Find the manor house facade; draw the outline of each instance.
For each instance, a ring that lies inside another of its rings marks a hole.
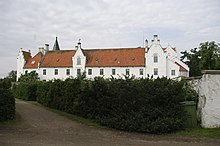
[[[176,48],[172,48],[169,44],[165,49],[160,45],[160,41],[157,35],[154,35],[152,42],[150,46],[148,46],[148,41],[145,42],[145,47],[131,48],[92,49],[86,49],[82,48],[80,41],[74,50],[61,50],[58,43],[57,36],[53,48],[53,50],[49,50],[49,45],[46,43],[44,48],[39,48],[39,52],[33,56],[31,55],[30,51],[25,51],[21,49],[20,50],[17,57],[17,81],[21,74],[28,72],[35,71],[39,74],[40,80],[47,80],[60,79],[64,80],[67,78],[76,77],[84,72],[87,78],[93,78],[97,76],[101,76],[105,78],[110,78],[112,77],[117,78],[127,76],[134,76],[137,78],[145,78],[151,76],[154,78],[160,77],[175,78],[182,76],[187,77],[189,76],[189,67],[184,63],[177,58],[177,53]]]

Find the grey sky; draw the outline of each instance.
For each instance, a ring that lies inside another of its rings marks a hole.
[[[16,70],[16,58],[20,47],[26,50],[31,50],[32,54],[36,53],[39,47],[43,47],[45,43],[49,43],[51,49],[57,35],[61,49],[73,49],[79,38],[82,38],[82,47],[87,48],[135,47],[143,46],[143,35],[150,41],[154,34],[158,34],[163,47],[166,47],[168,43],[177,48],[178,52],[200,46],[199,43],[207,41],[213,41],[220,42],[220,0],[186,0],[182,1],[178,0],[0,0],[0,77],[6,76],[11,70]]]

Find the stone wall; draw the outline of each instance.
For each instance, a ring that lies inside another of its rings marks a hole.
[[[194,78],[189,81],[189,82],[199,95],[199,99],[198,103],[197,110],[198,119],[201,120],[201,126],[205,128],[211,128],[220,127],[220,70],[207,70],[203,71],[203,76],[199,78]]]

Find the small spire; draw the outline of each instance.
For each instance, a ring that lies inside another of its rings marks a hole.
[[[60,50],[59,43],[58,45],[57,35],[56,38],[53,48],[53,51],[58,50]]]

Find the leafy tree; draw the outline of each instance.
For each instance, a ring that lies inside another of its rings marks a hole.
[[[37,74],[35,71],[32,71],[29,73],[22,74],[18,80],[20,82],[33,82],[39,80],[38,72]]]
[[[220,53],[220,49],[218,45],[219,44],[216,44],[213,40],[212,42],[208,42],[202,43],[200,45],[200,51],[201,59],[199,63],[201,70],[205,70],[208,69],[206,70],[216,69],[220,69],[219,63],[220,59],[219,61],[220,54],[218,53]]]
[[[180,53],[184,55],[182,57],[181,55],[181,60],[185,62],[188,65],[190,69],[189,76],[200,76],[201,74],[201,70],[199,66],[199,63],[201,59],[200,52],[197,48],[193,48],[195,49],[191,49],[190,52],[185,51]],[[186,61],[183,60],[186,59]]]
[[[181,55],[181,60],[185,62],[189,67],[190,68],[190,72],[189,75],[192,76],[200,76],[201,74],[201,70],[205,70],[220,69],[220,49],[219,44],[213,41],[209,42],[201,43],[199,47],[200,48],[195,48],[190,50],[190,52],[187,51],[181,52],[182,56]]]
[[[13,70],[10,72],[9,73],[7,77],[8,78],[10,78],[12,82],[15,82],[16,80],[17,75],[17,71]]]

